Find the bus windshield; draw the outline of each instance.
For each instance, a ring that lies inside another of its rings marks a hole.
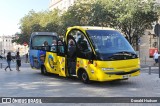
[[[89,38],[90,38],[96,52],[101,59],[102,60],[115,60],[130,59],[135,58],[137,57],[136,53],[129,43],[122,34],[117,31],[113,30],[88,30],[86,31],[89,36]]]
[[[38,36],[34,36],[32,40],[32,44],[33,48],[35,46],[43,46],[44,42],[47,41],[48,43],[48,45],[52,45],[52,42],[55,38],[56,41],[56,37],[55,36],[45,35],[42,35]]]

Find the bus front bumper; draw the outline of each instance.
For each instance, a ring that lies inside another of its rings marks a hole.
[[[102,72],[97,75],[96,74],[97,78],[95,79],[92,80],[103,82],[101,81],[111,81],[116,80],[127,79],[132,77],[137,76],[140,74],[140,69],[134,69],[136,70],[132,70],[128,72],[121,71],[115,72]]]

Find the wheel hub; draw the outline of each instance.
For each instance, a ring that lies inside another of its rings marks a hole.
[[[85,80],[87,79],[87,77],[86,73],[83,73],[82,75],[82,79]]]

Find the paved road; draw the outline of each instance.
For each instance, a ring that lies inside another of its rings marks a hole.
[[[104,83],[94,82],[90,84],[84,84],[80,81],[77,79],[69,79],[57,76],[56,75],[44,76],[40,74],[40,71],[31,69],[28,63],[23,63],[21,69],[20,67],[21,72],[17,72],[15,69],[15,63],[12,63],[12,67],[13,71],[9,71],[5,72],[3,67],[0,71],[0,96],[3,97],[8,97],[12,96],[17,97],[160,97],[160,79],[158,78],[158,74],[153,74],[149,75],[146,73],[142,72],[140,76],[121,81],[105,82]],[[74,103],[72,104],[68,104],[67,105],[75,106],[86,106],[84,105],[91,106],[95,106],[99,105],[106,106],[106,104],[101,103],[102,104],[88,104],[78,103]],[[123,106],[149,106],[152,104],[125,104],[121,103],[120,105]],[[107,104],[108,105],[115,106],[115,105],[119,106],[119,104],[113,103],[115,104]],[[5,104],[10,106],[15,105],[21,105],[19,104]],[[66,105],[66,104],[53,104],[58,105],[62,106]],[[4,64],[2,65],[5,66],[5,61],[0,61]],[[54,106],[51,104],[45,104],[45,106],[51,105]],[[153,105],[157,106],[160,104],[154,104]],[[42,104],[37,104],[35,105],[39,106]],[[26,105],[28,104],[23,104]]]

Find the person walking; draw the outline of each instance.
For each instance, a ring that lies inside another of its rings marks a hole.
[[[154,67],[158,62],[158,60],[159,54],[157,50],[156,49],[153,55],[153,59],[155,60]]]
[[[11,71],[12,71],[10,66],[12,58],[11,56],[11,52],[8,52],[7,55],[7,63],[8,65],[5,69],[6,72],[8,67],[10,70]]]
[[[17,52],[16,57],[16,70],[19,71],[20,71],[19,68],[21,65],[21,59],[19,53],[20,52]]]

